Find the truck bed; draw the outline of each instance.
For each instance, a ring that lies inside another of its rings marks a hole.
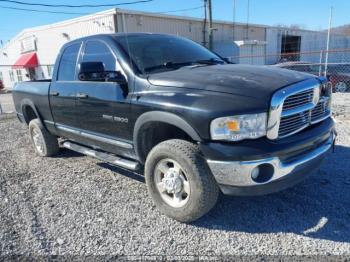
[[[24,103],[29,101],[33,104],[40,115],[43,116],[43,119],[52,119],[51,113],[49,105],[49,95],[48,95],[51,82],[51,79],[39,80],[20,82],[16,84],[14,88],[12,93],[16,112],[23,115],[23,107],[22,109]]]

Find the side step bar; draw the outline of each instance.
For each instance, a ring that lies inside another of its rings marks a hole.
[[[122,167],[128,169],[133,170],[137,170],[139,167],[139,163],[137,162],[121,158],[114,155],[101,152],[94,150],[90,148],[79,145],[69,141],[64,141],[66,142],[63,142],[62,146],[66,148],[86,155],[91,156],[105,162]]]

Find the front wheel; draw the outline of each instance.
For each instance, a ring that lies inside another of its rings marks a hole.
[[[148,190],[154,202],[161,212],[172,218],[182,222],[190,222],[199,218],[211,210],[215,205],[217,201],[219,193],[219,189],[215,180],[205,160],[200,153],[197,145],[183,140],[174,139],[163,142],[154,147],[148,155],[145,166],[145,174]]]

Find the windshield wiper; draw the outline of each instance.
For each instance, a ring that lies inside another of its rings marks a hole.
[[[185,66],[198,65],[198,64],[203,65],[209,65],[224,64],[225,62],[216,58],[209,58],[211,59],[196,60],[198,61],[188,62],[180,62],[176,63],[169,61],[162,64],[144,68],[144,72],[148,73],[156,70],[160,70],[164,69],[166,70],[168,69],[175,70]]]
[[[144,68],[144,72],[149,72],[161,69],[177,69],[184,66],[192,65],[194,63],[192,62],[188,62],[174,63],[170,61],[169,62],[165,62],[164,64],[152,66],[150,67]]]
[[[213,65],[220,64],[224,64],[225,62],[216,58],[212,58],[208,59],[200,60],[195,61],[195,63],[207,65]]]

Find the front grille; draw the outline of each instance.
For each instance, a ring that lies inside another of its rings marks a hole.
[[[310,87],[312,88],[299,92],[295,93],[291,95],[284,99],[280,120],[278,132],[278,138],[282,138],[294,134],[311,125],[321,121],[330,116],[330,99],[329,94],[324,93],[320,94],[319,100],[316,105],[313,102],[315,87]],[[317,86],[317,92],[319,92],[319,88]]]
[[[311,122],[313,122],[313,123],[321,120],[326,116],[330,114],[330,109],[329,111],[330,105],[330,99],[328,98],[322,97],[319,103],[312,109],[311,118]]]
[[[309,113],[308,111],[304,111],[295,115],[284,117],[281,118],[280,126],[279,131],[279,137],[283,137],[289,135],[298,131],[308,125],[309,121]]]
[[[285,99],[283,106],[283,111],[289,110],[292,109],[299,107],[308,103],[311,103],[313,99],[313,89],[309,89],[296,94],[292,95]]]

